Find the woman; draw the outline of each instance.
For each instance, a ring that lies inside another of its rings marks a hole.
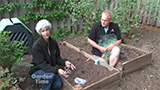
[[[64,66],[69,67],[73,70],[76,68],[73,64],[65,59],[63,59],[60,57],[60,53],[58,45],[56,41],[50,37],[50,34],[51,24],[48,20],[42,19],[37,24],[35,28],[38,34],[39,33],[41,35],[34,43],[32,49],[32,55],[33,57],[32,62],[33,66],[31,66],[29,73],[32,76],[30,77],[36,81],[36,83],[42,83],[42,90],[59,89],[62,87],[62,82],[59,76],[60,75],[66,78],[68,78],[68,74],[62,69],[57,68],[56,65],[60,65]]]

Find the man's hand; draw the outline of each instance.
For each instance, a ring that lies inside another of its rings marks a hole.
[[[115,45],[111,44],[109,45],[108,45],[106,49],[107,51],[111,51],[114,46]]]
[[[73,70],[77,68],[71,63],[72,62],[67,61],[65,63],[66,67],[69,67]]]
[[[106,48],[101,46],[100,45],[98,49],[103,53],[108,49]]]
[[[66,78],[67,78],[70,76],[66,73],[67,72],[62,69],[58,69],[58,73]]]

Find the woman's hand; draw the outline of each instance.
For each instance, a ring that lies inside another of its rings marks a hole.
[[[69,76],[66,71],[65,71],[62,69],[58,69],[58,73],[63,76],[63,77],[68,78]]]
[[[73,70],[77,68],[71,63],[72,62],[67,61],[65,63],[66,67],[69,67]]]

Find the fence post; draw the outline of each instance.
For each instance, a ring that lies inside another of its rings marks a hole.
[[[66,19],[67,21],[67,28],[71,33],[71,20],[69,16],[68,15]]]
[[[140,15],[142,3],[143,0],[140,0],[139,8],[139,12],[138,15]]]
[[[10,18],[10,16],[8,15],[10,15],[8,11],[6,9],[2,15],[3,18]],[[2,0],[3,4],[7,5],[9,3],[8,0]]]
[[[25,14],[25,11],[23,9],[23,5],[25,4],[25,0],[21,0],[17,1],[21,4],[20,5],[19,9],[20,7],[19,11],[19,15],[21,15]]]
[[[53,18],[52,25],[54,31],[57,30],[57,21],[58,20],[54,19]]]

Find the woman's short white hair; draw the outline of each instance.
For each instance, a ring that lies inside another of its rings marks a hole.
[[[50,29],[52,28],[50,27],[52,27],[50,22],[48,20],[44,19],[40,20],[36,25],[35,30],[36,30],[38,34],[40,34],[40,30],[47,27]]]

